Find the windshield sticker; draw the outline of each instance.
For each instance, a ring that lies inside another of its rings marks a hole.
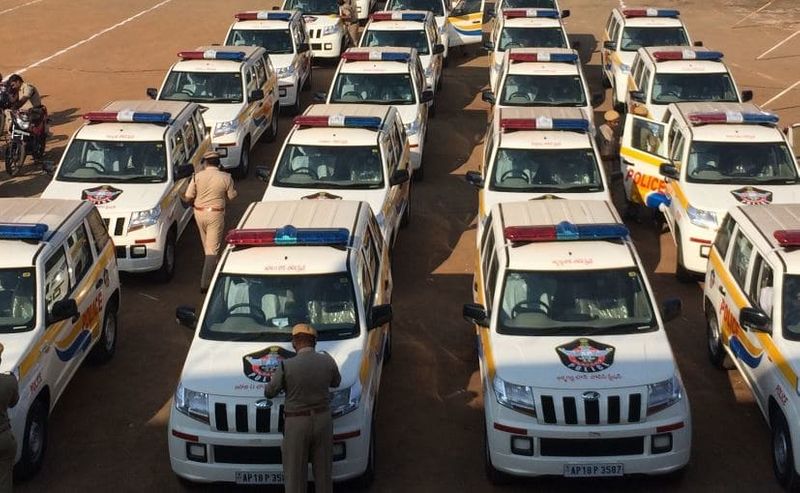
[[[746,205],[764,205],[772,202],[773,194],[771,191],[764,190],[749,186],[740,189],[731,191],[732,195],[736,198],[737,201]]]
[[[261,383],[268,383],[280,364],[284,360],[293,357],[296,353],[285,349],[279,346],[271,346],[260,351],[243,356],[243,370],[245,375],[252,380]]]
[[[82,191],[81,200],[87,200],[95,205],[99,205],[108,203],[116,199],[124,191],[108,185],[100,186],[88,189]]]
[[[613,364],[615,348],[592,340],[587,338],[581,338],[557,347],[556,351],[562,362],[567,368],[580,373],[592,373],[602,371],[607,369]]]
[[[589,266],[595,261],[591,258],[568,258],[566,259],[556,259],[551,262],[557,266],[574,265],[582,265]]]
[[[307,199],[311,200],[320,199],[331,199],[333,200],[340,199],[343,197],[335,195],[323,191],[311,195],[303,196],[302,199]]]

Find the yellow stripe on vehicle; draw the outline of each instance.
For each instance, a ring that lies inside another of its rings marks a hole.
[[[488,373],[488,379],[492,381],[495,374],[495,366],[491,348],[490,335],[490,328],[479,327],[476,323],[475,329],[480,342],[480,346],[479,350],[483,357],[485,367]],[[476,297],[477,295],[476,303],[486,306],[482,288],[484,284],[482,276],[480,256],[476,256],[475,277],[475,282],[477,282]]]
[[[653,155],[644,152],[634,148],[630,147],[623,146],[620,150],[620,155],[628,157],[641,161],[645,164],[652,165],[658,167],[665,161],[663,159]]]

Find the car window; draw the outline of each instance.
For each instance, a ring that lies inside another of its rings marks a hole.
[[[69,279],[69,268],[64,247],[59,247],[56,251],[45,263],[45,273],[44,277],[45,289],[45,308],[48,313],[55,302],[66,299],[71,291],[71,287]]]
[[[199,145],[195,127],[193,122],[190,118],[183,126],[183,131],[185,147],[186,154],[189,159],[193,156],[197,149]]]
[[[88,214],[87,219],[95,247],[95,250],[98,256],[100,255],[110,240],[110,237],[104,222],[98,211],[96,209],[92,209],[90,213]]]
[[[726,215],[716,236],[714,244],[718,251],[721,259],[725,259],[736,223],[730,215]]]
[[[258,58],[254,64],[257,77],[258,86],[263,86],[266,81],[266,73],[263,58]]]
[[[771,266],[765,262],[763,258],[760,254],[756,254],[754,261],[753,273],[748,294],[754,305],[762,309],[768,315],[772,318],[773,296],[773,272]]]
[[[92,267],[93,259],[91,248],[85,227],[82,223],[67,239],[68,260],[73,274],[73,285],[78,286]]]
[[[633,117],[632,127],[631,144],[633,148],[652,154],[663,156],[664,125],[638,117]]]
[[[742,290],[746,292],[746,285],[745,283],[749,265],[750,258],[753,250],[753,246],[749,239],[745,237],[740,230],[734,241],[729,265],[729,269],[732,276],[737,282]]]

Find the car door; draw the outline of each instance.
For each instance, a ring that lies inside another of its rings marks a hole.
[[[787,137],[795,158],[800,159],[800,123],[796,123],[787,128]]]
[[[29,371],[34,377],[35,381],[41,373],[46,384],[49,385],[54,396],[60,395],[64,385],[66,372],[66,363],[57,354],[54,345],[55,339],[63,332],[69,332],[72,328],[73,323],[71,319],[66,319],[52,324],[47,322],[40,346],[37,361]],[[68,262],[65,248],[61,244],[49,258],[44,261],[44,308],[47,320],[55,303],[70,298],[72,294],[72,288]]]
[[[680,182],[666,178],[665,180],[666,184],[665,193],[668,200],[668,206],[663,209],[669,227],[674,235],[675,233],[674,226],[679,217],[686,214],[688,203],[680,187]],[[669,161],[676,169],[679,176],[682,176],[684,158],[683,158],[686,146],[686,137],[673,120],[669,130],[668,139],[671,143],[668,155]]]
[[[449,46],[460,46],[480,43],[482,39],[483,15],[485,4],[485,0],[459,0],[451,11],[448,17],[449,41]]]
[[[647,201],[648,197],[658,194],[664,195],[666,184],[659,172],[660,165],[666,161],[666,151],[665,124],[639,116],[627,115],[621,139],[620,157],[625,193],[628,201],[655,207],[658,196],[653,198],[649,205]]]

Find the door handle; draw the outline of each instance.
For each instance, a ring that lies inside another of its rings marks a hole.
[[[95,289],[100,289],[104,284],[104,280],[107,275],[107,270],[104,270],[103,275],[100,279],[99,278],[95,284]]]
[[[43,354],[49,352],[50,348],[50,344],[43,344],[40,349],[40,354]]]
[[[721,284],[718,288],[719,291],[722,296],[726,296],[726,291],[725,289]]]
[[[472,24],[479,24],[483,21],[479,20],[474,20],[476,21],[472,21]]]

